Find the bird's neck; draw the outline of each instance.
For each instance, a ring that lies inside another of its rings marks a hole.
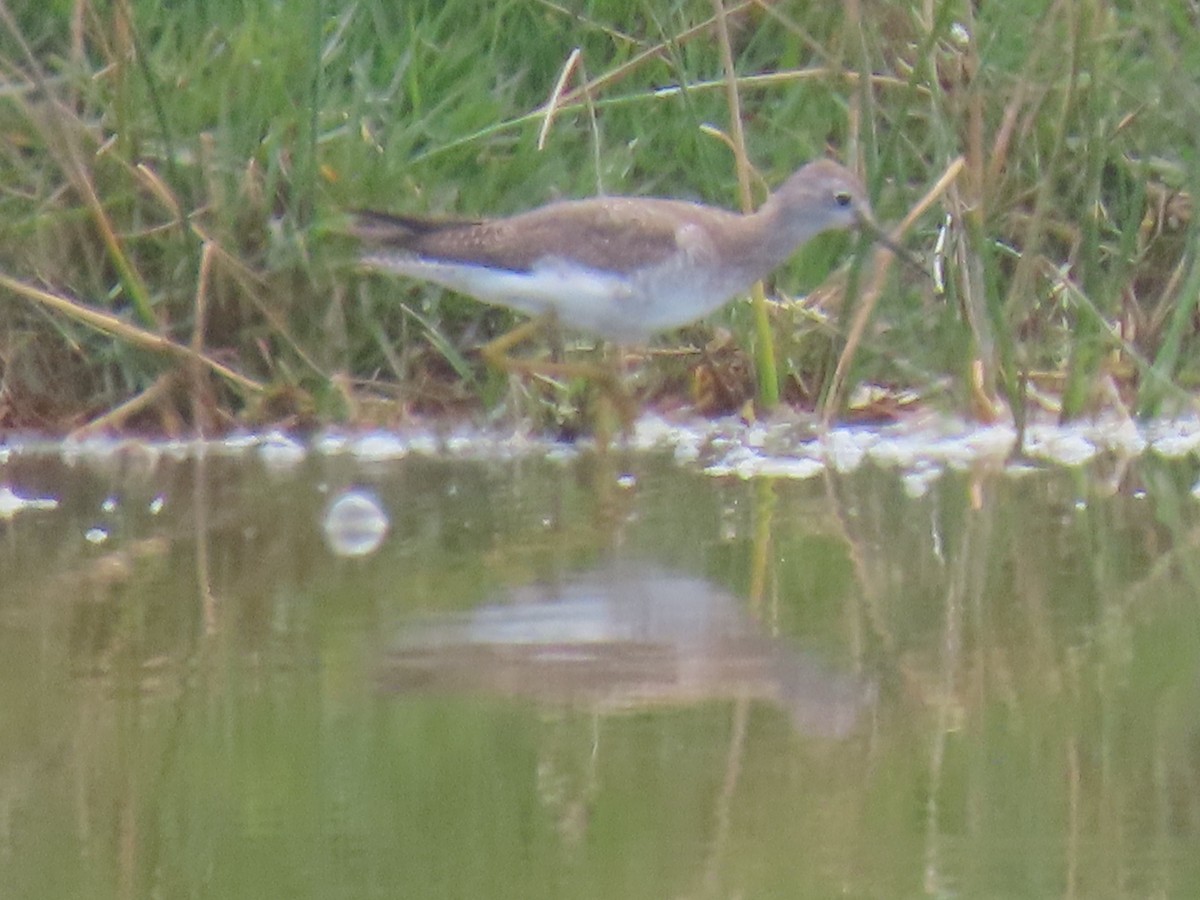
[[[783,204],[777,195],[771,195],[757,211],[743,216],[743,232],[747,245],[744,250],[760,278],[786,261],[799,246],[819,231],[796,217],[787,215]]]
[[[780,246],[785,246],[784,257],[789,256],[800,246],[819,234],[836,226],[821,209],[811,209],[814,205],[810,197],[785,197],[782,191],[771,196],[763,206],[762,210],[767,210]],[[798,212],[807,207],[811,211],[803,215]]]

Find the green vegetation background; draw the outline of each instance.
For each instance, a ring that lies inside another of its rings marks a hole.
[[[58,2],[13,8],[0,1],[0,426],[64,431],[84,426],[215,430],[241,423],[399,422],[410,414],[497,406],[506,382],[484,372],[471,349],[513,324],[511,315],[432,288],[357,272],[343,214],[357,206],[467,216],[513,212],[554,199],[606,192],[690,197],[733,207],[740,201],[729,134],[731,110],[712,2],[381,2]],[[1200,16],[1192,3],[1054,2],[741,3],[725,1],[748,157],[771,185],[813,156],[832,155],[864,173],[881,221],[898,222],[961,156],[966,165],[903,239],[938,277],[894,265],[851,368],[851,381],[983,417],[1045,410],[1068,417],[1114,406],[1150,415],[1192,404],[1199,276],[1191,202],[1200,174]],[[807,407],[819,403],[847,337],[869,258],[850,237],[834,236],[805,249],[776,279],[775,290],[788,296],[818,288],[814,303],[772,311],[785,401]],[[733,345],[757,354],[750,307],[736,303],[701,328],[663,339],[664,346],[704,348],[719,325],[731,328]],[[707,352],[650,359],[641,389],[647,401],[667,402]],[[574,48],[581,51],[547,129],[545,107]],[[738,381],[738,363],[716,362],[717,379]]]

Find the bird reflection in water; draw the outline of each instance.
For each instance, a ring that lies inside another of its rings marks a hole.
[[[387,659],[381,681],[386,688],[405,693],[490,693],[612,712],[740,699],[767,702],[784,711],[800,734],[836,739],[848,737],[877,696],[875,683],[832,668],[783,639],[771,636],[744,609],[743,601],[703,579],[646,564],[618,563],[557,584],[541,584],[509,590],[503,599],[466,613],[424,621],[406,630]]]

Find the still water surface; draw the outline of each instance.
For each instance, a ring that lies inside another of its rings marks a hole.
[[[1198,462],[1147,457],[1119,472],[1101,456],[1083,466],[946,472],[915,493],[898,474],[871,464],[803,479],[714,477],[655,453],[448,461],[421,455],[372,463],[337,455],[163,454],[130,446],[93,457],[14,452],[0,464],[0,897],[48,897],[1095,897],[1200,896],[1200,502],[1192,494]]]

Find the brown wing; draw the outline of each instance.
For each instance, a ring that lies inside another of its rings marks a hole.
[[[656,263],[677,250],[676,232],[691,205],[673,201],[603,198],[557,203],[509,218],[479,221],[447,221],[373,213],[359,213],[353,232],[369,243],[406,250],[427,259],[476,264],[527,272],[540,260],[550,257],[571,260],[598,270],[628,269]]]
[[[458,219],[444,219],[387,213],[369,210],[357,210],[352,213],[353,218],[349,229],[351,234],[363,241],[375,245],[389,246],[399,249],[409,249],[411,242],[425,235],[439,231],[470,227],[483,224],[483,220]]]

